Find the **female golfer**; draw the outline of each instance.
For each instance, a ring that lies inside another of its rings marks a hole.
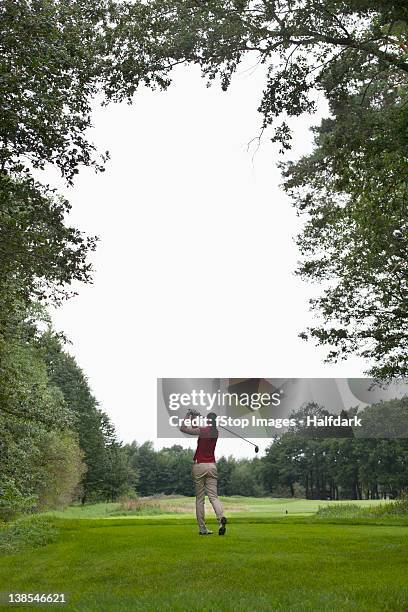
[[[216,515],[219,526],[219,535],[224,535],[226,532],[226,526],[227,520],[223,513],[223,509],[218,497],[217,490],[217,468],[214,453],[218,437],[218,430],[216,424],[216,413],[208,413],[207,418],[208,427],[189,427],[183,424],[179,427],[181,432],[198,436],[197,448],[194,457],[194,462],[192,470],[193,481],[195,486],[196,498],[196,514],[200,535],[211,535],[213,532],[206,527],[205,520],[205,495],[207,495]],[[200,416],[199,414],[189,410],[185,418]]]

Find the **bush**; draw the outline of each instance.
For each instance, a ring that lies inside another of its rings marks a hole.
[[[361,515],[361,513],[367,512],[370,509],[365,509],[360,506],[356,504],[350,503],[344,503],[340,504],[332,504],[327,506],[319,507],[317,512],[317,516],[327,518],[355,518]]]
[[[31,516],[22,518],[12,523],[6,525],[0,526],[0,554],[12,554],[27,548],[34,548],[44,546],[56,539],[57,531],[50,518],[38,516]]]
[[[86,469],[83,459],[83,454],[74,435],[67,431],[59,432],[53,431],[46,434],[39,445],[41,454],[41,469],[42,479],[37,488],[38,492],[38,500],[37,509],[41,510],[64,507],[68,506],[77,496],[81,480]]]
[[[401,498],[391,502],[380,505],[371,509],[373,515],[378,516],[395,516],[408,515],[408,496],[403,496]]]
[[[12,520],[21,514],[29,512],[34,508],[37,500],[36,496],[30,495],[23,495],[13,479],[3,476],[0,480],[0,520],[7,522]]]
[[[126,514],[161,514],[165,512],[158,503],[151,499],[141,498],[133,495],[131,496],[123,497],[119,499],[119,505],[115,512],[111,513],[115,515]]]
[[[349,503],[335,504],[318,508],[317,517],[328,518],[376,518],[400,516],[408,517],[408,496],[405,496],[400,499],[390,502],[385,502],[379,505],[371,507],[363,507],[356,504]]]

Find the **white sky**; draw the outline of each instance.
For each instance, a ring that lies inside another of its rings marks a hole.
[[[262,71],[241,71],[226,94],[216,85],[208,89],[196,68],[180,68],[175,75],[175,82],[166,93],[140,90],[133,105],[118,104],[103,108],[95,105],[93,138],[101,152],[109,148],[112,157],[103,175],[84,168],[71,188],[66,188],[53,171],[46,172],[46,179],[63,191],[73,205],[70,223],[101,239],[94,257],[94,285],[79,287],[80,294],[53,314],[56,329],[65,331],[74,344],[69,349],[89,377],[90,384],[103,409],[110,415],[123,441],[152,439],[158,448],[170,442],[156,439],[156,377],[279,377],[362,376],[365,366],[359,359],[332,365],[322,363],[324,351],[299,339],[297,334],[312,321],[306,301],[313,290],[293,275],[298,255],[293,240],[300,223],[279,185],[282,181],[275,164],[281,157],[266,136],[256,156],[247,151],[247,143],[259,133],[261,116],[256,112],[263,84]],[[319,120],[315,117],[293,121],[296,139],[292,158],[311,149],[311,137],[307,126]],[[223,440],[219,453],[254,456],[251,447],[238,440]]]

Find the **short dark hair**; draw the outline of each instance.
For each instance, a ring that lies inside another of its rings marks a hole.
[[[207,424],[208,422],[211,429],[210,432],[210,437],[217,437],[218,435],[217,422],[216,424],[217,414],[214,412],[210,412],[207,416]]]

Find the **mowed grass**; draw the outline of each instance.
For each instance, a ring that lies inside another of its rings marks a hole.
[[[93,518],[73,519],[50,517],[54,532],[50,543],[41,548],[28,548],[18,553],[0,557],[0,591],[53,593],[65,592],[68,600],[65,610],[91,611],[171,610],[224,611],[273,610],[408,611],[408,525],[391,525],[384,518],[381,524],[358,524],[350,519],[334,523],[303,512],[286,516],[272,511],[252,511],[249,518],[241,511],[230,513],[227,536],[199,537],[193,516],[181,514],[134,518]],[[235,498],[228,503],[239,509],[243,501],[249,506],[283,508],[289,500],[253,500],[248,498]],[[311,507],[308,501],[298,500],[300,510]],[[208,526],[216,527],[212,516]]]
[[[225,512],[230,514],[246,516],[251,515],[271,515],[276,516],[291,515],[314,515],[320,507],[354,503],[363,507],[376,506],[387,502],[376,500],[360,500],[352,501],[348,500],[334,501],[311,500],[292,498],[256,498],[236,496],[232,497],[221,497]],[[91,505],[79,506],[72,506],[64,510],[48,512],[47,515],[62,518],[117,518],[121,513],[119,503],[101,503]],[[161,517],[175,515],[190,517],[195,507],[195,497],[169,496],[164,495],[146,499],[162,510]],[[211,507],[207,499],[206,504],[206,513],[211,515]],[[135,514],[122,512],[123,516],[135,518]],[[149,514],[143,513],[139,518],[144,518]]]

